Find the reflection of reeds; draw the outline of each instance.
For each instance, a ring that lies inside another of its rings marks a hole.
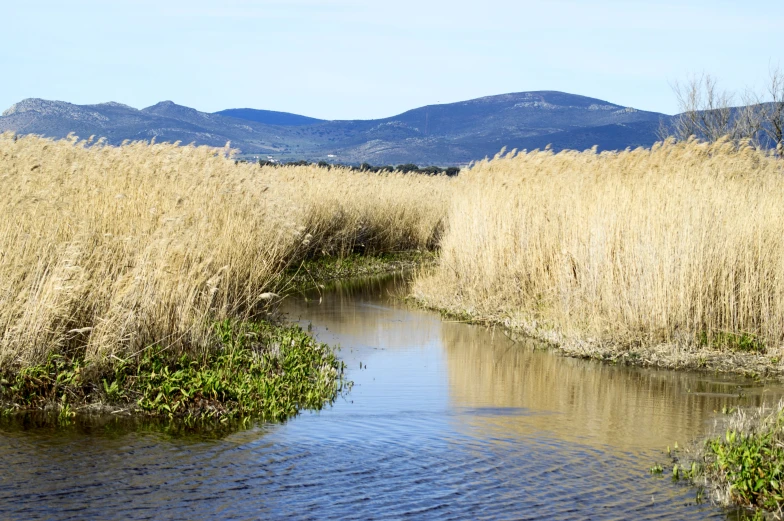
[[[537,429],[551,431],[558,436],[585,437],[596,442],[615,446],[661,448],[672,442],[701,434],[705,422],[715,412],[739,404],[737,383],[699,378],[694,374],[620,367],[560,357],[539,348],[531,339],[514,344],[499,332],[462,324],[443,324],[441,338],[446,353],[451,399],[456,406],[474,408],[524,408],[535,414],[521,419],[514,416],[482,416],[477,428],[496,431],[499,437],[511,432],[523,435]],[[741,404],[761,404],[760,395],[749,395]]]
[[[164,438],[176,439],[178,443],[198,443],[210,439],[220,439],[252,429],[256,426],[253,422],[247,422],[240,420],[229,420],[222,422],[194,419],[148,417],[139,415],[108,414],[97,411],[93,414],[85,413],[69,418],[64,418],[55,411],[26,411],[16,414],[0,415],[0,432],[24,431],[28,435],[37,431],[50,436],[53,430],[58,433],[58,440],[67,439],[67,434],[80,435],[87,433],[106,439],[118,439],[126,435],[130,431],[157,434]]]
[[[313,290],[304,294],[289,295],[280,309],[294,318],[306,317],[328,330],[339,334],[341,346],[368,346],[388,348],[422,346],[432,343],[438,336],[441,322],[438,316],[428,313],[411,313],[403,299],[407,286],[408,274],[397,273],[391,274],[332,282],[322,290]]]
[[[356,248],[374,253],[431,246],[440,231],[450,181],[443,177],[409,176],[393,173],[376,174],[312,167],[269,168],[235,162],[212,148],[139,143],[118,147],[6,135],[0,136],[0,182],[5,189],[0,200],[0,363],[27,364],[41,361],[51,352],[79,350],[91,361],[131,355],[156,342],[174,352],[196,351],[213,347],[210,324],[217,319],[246,317],[277,284],[285,267],[312,252],[345,252]]]
[[[777,354],[784,338],[784,172],[784,162],[749,148],[736,149],[729,143],[704,144],[692,141],[618,153],[536,152],[505,156],[479,163],[458,177],[442,243],[440,267],[433,276],[420,278],[413,293],[431,305],[478,318],[506,320],[530,332],[555,332],[549,338],[623,347],[667,343],[674,352],[686,346],[698,344]]]
[[[402,300],[406,297],[407,283],[412,275],[406,272],[391,272],[391,273],[332,280],[308,289],[292,292],[289,296],[296,299],[303,297],[308,301],[319,301],[325,297],[335,305],[350,307],[354,306],[357,301],[372,299],[379,299]]]

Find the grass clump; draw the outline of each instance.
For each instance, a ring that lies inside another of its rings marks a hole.
[[[0,384],[0,399],[17,409],[58,409],[61,417],[68,417],[80,410],[101,406],[137,412],[145,415],[194,420],[219,420],[223,422],[250,416],[280,421],[294,415],[301,409],[320,409],[333,400],[346,384],[342,379],[343,366],[329,347],[316,341],[297,326],[284,327],[263,322],[239,322],[223,321],[214,328],[221,347],[197,359],[188,354],[174,355],[157,346],[144,351],[138,359],[118,361],[109,372],[84,359],[52,354],[44,364],[25,367],[15,372],[5,370]]]
[[[729,495],[734,502],[746,506],[762,508],[768,510],[779,510],[784,500],[784,490],[781,485],[784,474],[784,448],[780,445],[781,441],[782,418],[779,417],[773,429],[753,434],[745,434],[728,430],[723,438],[716,438],[708,442],[708,449],[712,462],[706,467],[706,471],[727,484]]]

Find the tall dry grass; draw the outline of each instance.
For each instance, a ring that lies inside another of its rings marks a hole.
[[[559,342],[581,342],[604,348],[653,345],[688,346],[695,343],[758,340],[772,353],[781,346],[784,335],[784,163],[747,147],[739,150],[724,140],[711,145],[690,141],[616,153],[538,151],[500,157],[479,163],[460,175],[450,207],[438,270],[415,283],[414,295],[430,305],[479,318],[506,322],[527,332]]]
[[[286,280],[280,276],[287,266],[314,252],[337,253],[359,248],[374,253],[433,246],[445,213],[450,182],[447,178],[363,173],[313,167],[262,168],[253,164],[236,163],[223,152],[212,148],[140,143],[114,147],[69,140],[55,141],[32,136],[0,135],[0,335],[0,363],[22,366],[42,361],[49,353],[76,351],[91,361],[129,357],[156,343],[175,353],[197,353],[213,348],[212,323],[225,318],[245,318],[258,311],[266,292],[275,291]]]

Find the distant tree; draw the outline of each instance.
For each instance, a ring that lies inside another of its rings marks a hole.
[[[327,162],[322,160],[323,161],[319,161],[317,164],[318,167],[330,169],[331,167],[331,165]]]
[[[458,175],[460,171],[460,167],[449,167],[445,170],[445,174],[450,177]]]
[[[411,163],[407,163],[409,164],[403,164],[396,166],[396,170],[403,173],[419,172],[419,169],[418,165]]]
[[[278,166],[280,165],[276,162],[262,159],[259,159],[258,163],[260,167],[267,166]]]
[[[433,175],[437,175],[443,173],[443,171],[440,167],[434,166],[427,166],[429,167],[424,167],[419,169],[419,172],[425,174]]]

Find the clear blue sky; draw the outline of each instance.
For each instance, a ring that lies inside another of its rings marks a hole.
[[[458,101],[487,95],[530,90],[558,90],[595,97],[628,106],[671,113],[677,109],[669,83],[703,71],[716,75],[724,88],[737,89],[761,84],[771,63],[784,65],[784,10],[780,1],[625,0],[567,1],[290,0],[282,1],[73,0],[69,1],[1,0],[0,111],[27,96],[61,100],[82,104],[115,100],[139,108],[167,99],[207,112],[242,106],[287,111],[329,119],[353,119],[389,116],[422,105]]]

